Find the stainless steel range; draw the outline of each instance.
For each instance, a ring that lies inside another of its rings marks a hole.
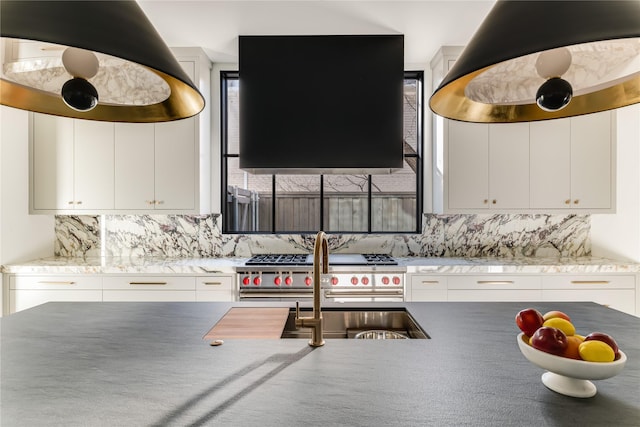
[[[404,301],[404,281],[405,269],[399,266],[397,261],[388,255],[376,254],[329,254],[329,274],[321,276],[323,300],[340,302],[353,301]],[[310,300],[312,296],[313,280],[313,256],[306,254],[270,254],[253,256],[243,266],[237,269],[239,296],[240,300],[266,301]]]

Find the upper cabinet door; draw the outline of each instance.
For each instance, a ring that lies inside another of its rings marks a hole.
[[[514,123],[489,126],[489,208],[504,209],[525,209],[529,207],[529,127],[527,123]]]
[[[154,187],[154,123],[141,124],[133,123],[115,123],[115,210],[136,209],[140,210],[153,209],[155,200]]]
[[[32,210],[58,210],[73,209],[75,205],[74,192],[74,154],[73,150],[74,136],[74,124],[72,119],[33,113],[30,117],[32,130],[31,137],[31,204]]]
[[[164,123],[157,123],[155,130],[155,210],[191,210],[195,209],[196,192],[198,183],[196,178],[198,169],[196,156],[195,121],[193,117],[181,120]]]
[[[489,139],[489,130],[488,125],[462,122],[447,120],[448,129],[447,144],[445,175],[446,191],[448,199],[446,206],[450,209],[487,209],[489,196],[488,189],[489,165],[488,155]]]
[[[74,120],[75,135],[74,142],[74,181],[76,209],[107,210],[114,208],[114,123],[83,120]]]
[[[535,122],[530,124],[531,193],[531,208],[565,209],[571,205],[571,129],[570,120],[564,119]]]
[[[572,205],[576,208],[607,209],[612,207],[612,194],[611,190],[612,172],[611,113],[606,112],[575,117],[571,119],[571,189]]]

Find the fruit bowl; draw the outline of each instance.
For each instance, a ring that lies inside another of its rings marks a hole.
[[[550,389],[561,394],[574,397],[585,398],[594,396],[597,391],[596,387],[590,380],[598,380],[610,378],[620,373],[626,364],[627,356],[620,350],[620,358],[612,362],[590,362],[553,355],[536,349],[526,342],[524,333],[520,333],[517,338],[518,345],[520,350],[528,361],[548,371],[541,375],[543,384]]]

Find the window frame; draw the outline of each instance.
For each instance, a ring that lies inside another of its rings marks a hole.
[[[403,158],[416,158],[416,204],[415,229],[410,231],[372,231],[372,203],[374,197],[372,191],[372,175],[367,175],[367,231],[338,231],[324,230],[329,234],[421,234],[423,207],[423,186],[424,164],[423,152],[424,142],[424,71],[404,71],[404,80],[416,80],[417,101],[416,106],[418,110],[416,117],[416,153],[407,153],[403,151]],[[239,74],[238,70],[220,70],[220,105],[221,179],[221,212],[223,219],[227,214],[228,159],[239,158],[239,153],[228,153],[228,101],[227,81],[232,80],[239,80]],[[271,189],[272,195],[270,231],[259,231],[229,230],[225,219],[222,224],[222,234],[304,234],[317,232],[317,230],[297,231],[276,230],[276,200],[277,196],[276,185],[276,174],[272,174],[271,179]],[[319,214],[321,229],[325,219],[324,211],[325,199],[324,186],[325,182],[324,175],[318,175],[320,182],[319,188],[320,210]]]

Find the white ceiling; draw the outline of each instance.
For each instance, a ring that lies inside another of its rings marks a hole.
[[[489,11],[494,1],[425,0],[409,1],[396,0],[386,1],[353,1],[335,0],[321,1],[303,0],[277,1],[261,0],[255,1],[233,0],[222,1],[204,0],[138,0],[141,6],[168,46],[174,47],[195,46],[202,47],[213,62],[237,62],[238,35],[368,34],[405,34],[405,63],[410,64],[424,64],[430,61],[441,45],[465,45]]]

